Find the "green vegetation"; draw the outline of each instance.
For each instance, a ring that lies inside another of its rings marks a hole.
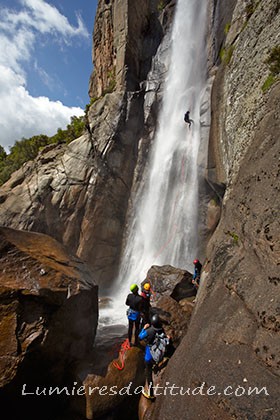
[[[239,238],[237,234],[234,232],[232,232],[228,231],[227,234],[231,236],[233,239],[233,241],[234,245],[238,245]]]
[[[230,45],[230,46],[226,48],[222,48],[220,52],[220,57],[222,62],[226,65],[228,65],[230,63],[235,47],[232,45]]]
[[[277,76],[280,72],[280,45],[277,45],[271,50],[269,56],[265,61],[264,63],[269,65],[269,68],[270,72],[273,76]]]
[[[90,99],[90,103],[86,105],[85,110],[86,111],[84,111],[87,116],[88,113],[90,108],[94,103],[100,99],[101,98],[95,97],[94,97]]]
[[[213,198],[210,200],[210,204],[213,206],[218,206],[219,204],[217,198]]]
[[[245,10],[246,15],[246,19],[243,25],[242,30],[243,31],[246,27],[248,23],[249,20],[253,14],[256,10],[260,2],[260,0],[251,0],[251,2],[250,3],[246,5]]]
[[[268,58],[263,62],[268,65],[270,73],[262,86],[262,91],[265,92],[278,80],[280,72],[280,46],[278,45],[271,49]]]
[[[267,78],[263,84],[261,90],[262,88],[262,90],[264,94],[267,90],[269,90],[272,85],[276,82],[277,78],[271,74],[267,77]]]
[[[35,159],[41,149],[45,146],[49,144],[69,143],[80,136],[83,132],[85,127],[84,116],[79,117],[73,116],[70,123],[64,131],[60,127],[54,136],[50,137],[42,134],[34,136],[28,139],[24,138],[15,142],[15,143],[10,149],[10,153],[7,155],[3,147],[0,144],[0,186],[10,178],[11,174],[22,166],[25,162]]]
[[[225,35],[227,35],[230,29],[231,25],[231,23],[230,22],[226,24],[224,30]]]
[[[246,17],[247,21],[248,21],[254,12],[256,8],[256,4],[253,3],[255,2],[250,2],[252,3],[247,4],[245,9],[246,13]]]
[[[166,1],[162,0],[160,0],[157,7],[158,8],[158,12],[162,12],[166,5]]]

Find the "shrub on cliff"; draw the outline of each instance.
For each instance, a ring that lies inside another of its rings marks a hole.
[[[40,134],[27,139],[23,138],[15,142],[15,143],[10,149],[10,153],[7,155],[3,147],[0,144],[0,186],[10,178],[11,174],[22,166],[26,162],[35,159],[41,149],[48,144],[59,143],[68,143],[81,136],[85,128],[84,116],[79,117],[73,116],[70,123],[64,131],[60,127],[54,136],[50,137],[46,135]]]
[[[278,45],[273,48],[270,52],[268,58],[263,62],[268,65],[270,73],[262,86],[262,91],[265,92],[277,81],[280,73],[280,46]]]

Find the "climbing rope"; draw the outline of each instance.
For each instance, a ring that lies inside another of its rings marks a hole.
[[[128,339],[127,339],[121,344],[120,353],[119,351],[119,355],[120,365],[117,361],[113,361],[113,366],[117,368],[118,370],[122,370],[124,367],[124,358],[126,351],[130,349],[130,344]]]

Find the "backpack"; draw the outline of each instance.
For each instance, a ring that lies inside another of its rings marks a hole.
[[[169,339],[168,338],[164,332],[160,333],[156,333],[153,343],[149,346],[151,355],[155,363],[159,363],[163,360],[166,350],[167,347],[169,343]]]

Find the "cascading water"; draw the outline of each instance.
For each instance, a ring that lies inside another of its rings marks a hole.
[[[123,254],[116,286],[112,308],[106,308],[106,321],[116,323],[126,321],[126,312],[125,299],[131,283],[140,283],[146,276],[147,272],[152,265],[163,265],[170,264],[176,267],[192,269],[191,261],[196,255],[197,248],[198,178],[197,158],[200,141],[200,105],[206,86],[206,68],[205,35],[207,0],[178,0],[172,34],[170,62],[163,95],[163,103],[159,118],[159,122],[143,183],[133,203],[133,216],[129,227],[126,246]],[[190,116],[194,123],[189,127],[184,121],[184,113],[190,109]],[[102,322],[102,312],[99,320]]]

